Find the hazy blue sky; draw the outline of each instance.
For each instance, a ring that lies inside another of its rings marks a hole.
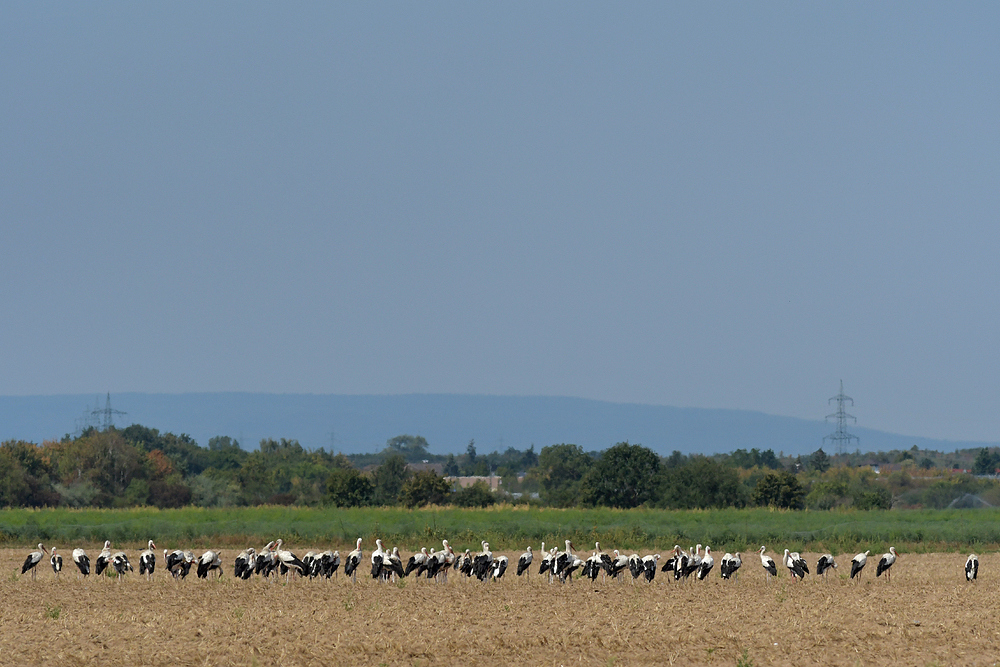
[[[799,417],[823,417],[842,377],[862,426],[931,437],[1000,440],[1000,218],[1000,5],[993,3],[356,3],[24,3],[6,3],[0,31],[0,394],[244,391],[387,394],[425,392],[568,396],[679,406],[743,408]]]

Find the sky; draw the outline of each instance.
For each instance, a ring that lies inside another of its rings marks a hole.
[[[745,409],[812,419],[825,417],[842,379],[859,426],[933,438],[1000,441],[1000,302],[991,295],[1000,281],[1000,50],[996,45],[1000,6],[994,3],[506,3],[24,2],[6,6],[0,34],[0,395],[215,392],[374,394],[438,393],[565,396],[671,406]]]

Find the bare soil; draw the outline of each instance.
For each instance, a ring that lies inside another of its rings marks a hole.
[[[530,580],[517,580],[512,569],[520,552],[508,554],[513,566],[502,581],[486,584],[453,575],[446,584],[410,578],[388,586],[361,577],[356,585],[344,579],[280,582],[235,580],[231,575],[234,552],[223,552],[227,573],[219,579],[174,581],[159,569],[151,582],[133,573],[120,582],[92,577],[80,582],[64,548],[65,571],[57,582],[46,559],[40,564],[36,582],[18,573],[28,550],[0,549],[0,664],[39,665],[332,665],[349,661],[366,665],[670,665],[674,664],[743,665],[993,665],[1000,656],[1000,629],[995,620],[1000,555],[981,555],[980,581],[973,585],[963,581],[964,554],[900,554],[890,580],[875,577],[876,556],[871,557],[860,584],[848,580],[851,554],[838,556],[839,567],[826,580],[812,576],[796,584],[785,571],[768,585],[756,553],[747,554],[738,582],[723,582],[715,569],[709,581],[676,583],[659,572],[654,583],[574,580],[570,585],[551,584],[537,576],[537,560]],[[100,547],[88,545],[92,559]],[[128,551],[137,566],[138,552]],[[818,554],[805,555],[813,565]],[[301,555],[310,547],[292,548]]]

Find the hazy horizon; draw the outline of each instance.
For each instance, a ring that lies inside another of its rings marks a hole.
[[[203,447],[214,436],[230,436],[251,450],[262,440],[285,438],[299,441],[303,446],[352,453],[381,451],[390,438],[404,434],[424,436],[435,454],[463,452],[470,440],[475,440],[480,451],[529,448],[569,442],[597,452],[623,440],[644,445],[664,455],[676,450],[686,453],[714,454],[755,448],[804,456],[822,448],[835,452],[835,444],[823,438],[835,431],[836,423],[738,410],[691,408],[620,403],[568,397],[532,397],[438,394],[366,395],[231,393],[191,393],[175,394],[120,394],[111,396],[112,420],[119,428],[135,423],[164,432],[189,435]],[[0,440],[21,438],[38,442],[78,432],[89,425],[103,427],[106,396],[83,395],[0,397]],[[849,423],[849,431],[861,441],[850,443],[849,450],[933,449],[944,452],[998,444],[978,441],[953,441],[895,434]]]

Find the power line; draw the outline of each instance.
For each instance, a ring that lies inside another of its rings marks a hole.
[[[830,398],[828,404],[834,401],[837,401],[837,410],[834,414],[827,415],[825,419],[835,418],[837,421],[837,427],[835,431],[822,439],[824,443],[829,440],[834,446],[837,454],[845,454],[845,448],[854,440],[860,445],[860,439],[856,436],[849,433],[846,428],[847,420],[852,419],[856,425],[857,419],[845,411],[845,405],[848,401],[852,407],[855,404],[852,398],[844,394],[843,387],[843,382],[841,379],[840,384],[840,391],[838,395]]]
[[[110,399],[110,393],[107,393],[105,409],[96,408],[90,413],[96,423],[99,419],[102,426],[101,430],[106,431],[114,425],[114,416],[125,416],[128,414],[123,411],[112,409]]]

